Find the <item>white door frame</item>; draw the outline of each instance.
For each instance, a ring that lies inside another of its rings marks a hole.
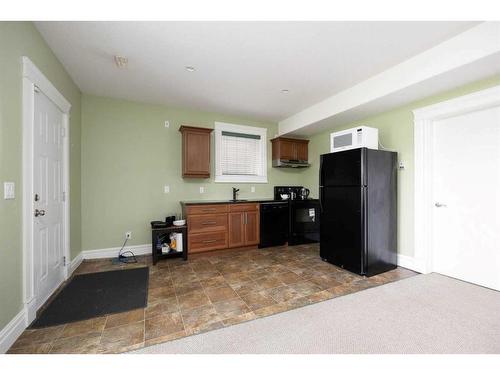
[[[70,214],[69,191],[69,114],[71,105],[33,63],[28,57],[22,56],[22,66],[23,118],[22,122],[23,144],[22,205],[22,235],[23,257],[23,301],[26,312],[26,324],[28,325],[36,318],[36,288],[34,282],[34,272],[33,261],[34,257],[33,238],[33,229],[34,195],[33,176],[34,168],[33,164],[34,146],[34,100],[35,90],[40,90],[62,111],[64,135],[63,140],[63,189],[64,193],[63,212],[63,252],[65,257],[64,268],[64,276],[66,280],[69,276],[70,250]]]
[[[433,272],[433,204],[433,145],[434,139],[433,132],[434,122],[456,116],[495,107],[500,105],[500,85],[491,88],[414,110],[414,149],[415,165],[414,188],[415,197],[414,204],[414,241],[415,261],[419,269],[423,273]]]

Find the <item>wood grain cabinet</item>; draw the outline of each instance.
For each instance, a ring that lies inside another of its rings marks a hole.
[[[308,146],[309,140],[279,137],[271,140],[272,144],[272,156],[273,160],[291,160],[308,161]]]
[[[235,247],[257,245],[259,242],[260,235],[259,204],[232,204],[229,207],[228,223],[229,221],[229,247]]]
[[[193,205],[187,206],[184,213],[187,219],[188,231],[188,248],[191,253],[228,248],[228,205],[224,204],[215,204],[213,205]]]
[[[210,135],[213,129],[195,127],[182,125],[179,130],[182,134],[182,177],[197,178],[210,178]]]
[[[206,251],[257,245],[260,240],[260,226],[259,203],[239,203],[237,204],[211,204],[190,205],[185,208],[184,213],[187,219],[188,231],[188,247],[190,253]]]

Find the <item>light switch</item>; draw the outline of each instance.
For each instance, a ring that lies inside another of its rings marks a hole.
[[[4,182],[4,199],[15,199],[15,183],[13,182]]]
[[[164,124],[165,128],[169,128],[169,124],[170,125],[168,120],[164,122]]]
[[[200,194],[203,194],[205,191],[204,187],[201,187],[199,188]]]
[[[255,188],[253,185],[251,188],[251,192],[254,193],[255,192]]]
[[[164,193],[166,194],[170,193],[170,189],[169,185],[164,185]]]

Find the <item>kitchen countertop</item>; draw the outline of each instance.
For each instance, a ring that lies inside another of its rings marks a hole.
[[[277,200],[270,198],[254,198],[250,199],[244,199],[235,201],[231,200],[198,200],[180,201],[181,205],[193,205],[214,204],[227,204],[250,203],[257,203],[272,202],[277,201]]]
[[[235,201],[231,200],[196,200],[180,201],[181,206],[196,205],[203,205],[222,204],[255,203],[278,202],[288,202],[288,201],[272,199],[273,198],[254,198],[250,199],[244,199]],[[306,201],[318,201],[318,199],[313,198],[309,198],[305,200],[298,199],[293,201],[303,202]]]

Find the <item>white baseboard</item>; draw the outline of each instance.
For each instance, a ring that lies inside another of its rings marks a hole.
[[[26,327],[26,312],[23,308],[0,332],[0,354],[6,353],[8,349],[12,346],[19,336],[22,334]]]
[[[81,252],[82,259],[93,259],[110,258],[114,258],[118,256],[118,253],[121,247],[116,247],[112,248],[101,249],[89,250],[85,250]],[[151,244],[144,244],[140,245],[126,246],[123,251],[130,251],[137,255],[142,255],[151,254]]]
[[[69,275],[70,277],[73,273],[83,261],[84,259],[82,255],[82,252],[80,252],[70,263]]]
[[[412,270],[417,272],[422,273],[423,269],[423,268],[420,263],[416,258],[409,256],[401,254],[397,254],[397,262],[398,266]]]

